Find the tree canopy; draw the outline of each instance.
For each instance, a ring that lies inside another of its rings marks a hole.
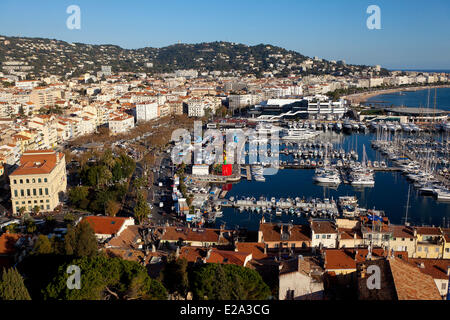
[[[69,225],[65,237],[64,246],[66,255],[73,255],[77,257],[89,257],[96,256],[98,253],[97,240],[94,232],[89,223],[81,221],[76,227]]]
[[[165,265],[161,273],[161,278],[162,282],[167,289],[171,293],[177,293],[185,297],[189,288],[189,281],[187,269],[188,267],[188,261],[185,259],[177,259],[174,257],[170,257],[170,258]]]
[[[120,299],[128,300],[137,299],[158,300],[167,299],[167,292],[160,282],[149,277],[145,268],[136,262],[124,260],[119,258],[111,258],[102,255],[91,258],[85,257],[84,258],[75,260],[60,267],[57,275],[54,279],[43,291],[44,299],[85,300],[99,300]],[[69,275],[66,271],[69,265],[75,265],[79,267],[81,271],[81,275],[80,279],[81,285],[81,289],[68,289],[67,282]]]
[[[271,294],[270,289],[257,272],[251,269],[234,265],[210,264],[202,265],[193,272],[191,284],[191,288],[195,299],[202,300],[259,300],[268,299]]]
[[[8,269],[4,269],[2,275],[0,282],[0,300],[31,300],[30,294],[25,286],[24,281],[22,277],[15,267]]]

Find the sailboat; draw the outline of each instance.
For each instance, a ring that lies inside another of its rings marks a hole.
[[[367,166],[367,156],[365,148],[365,145],[363,145],[363,157],[362,164],[360,168],[353,168],[353,170],[350,175],[350,180],[352,185],[357,186],[374,186],[375,183],[373,175],[373,170],[372,170],[368,167]]]

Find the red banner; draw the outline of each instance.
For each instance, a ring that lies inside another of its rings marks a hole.
[[[232,184],[225,184],[222,186],[222,190],[225,191],[231,191],[232,188]]]
[[[222,166],[222,176],[228,176],[232,175],[232,165],[230,164],[225,164],[223,165]]]

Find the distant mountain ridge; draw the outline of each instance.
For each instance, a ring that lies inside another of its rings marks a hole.
[[[196,69],[200,71],[239,71],[243,74],[253,74],[260,77],[266,72],[270,72],[277,76],[317,74],[315,75],[332,74],[343,75],[370,68],[366,66],[341,65],[324,60],[313,60],[297,52],[272,45],[261,44],[253,46],[228,42],[216,42],[193,44],[176,44],[160,48],[145,47],[138,49],[124,49],[116,45],[95,45],[79,43],[70,43],[60,40],[40,38],[14,37],[0,36],[0,62],[11,61],[23,61],[34,67],[33,72],[29,75],[66,74],[78,75],[88,72],[96,72],[101,70],[101,66],[111,66],[113,72],[146,72],[153,73],[170,72],[181,69]],[[308,59],[310,66],[305,69],[305,63]]]

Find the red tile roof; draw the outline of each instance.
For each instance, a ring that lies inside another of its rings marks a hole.
[[[256,260],[260,260],[264,259],[268,257],[268,255],[264,253],[264,247],[265,247],[264,243],[259,243],[251,242],[253,243],[247,242],[238,242],[236,245],[238,252],[251,253],[252,253],[252,258]]]
[[[38,174],[46,174],[51,172],[55,168],[58,159],[62,159],[64,156],[64,154],[50,150],[37,150],[33,151],[25,151],[20,160],[20,166],[10,175],[13,176],[23,175]]]
[[[117,234],[127,219],[128,218],[118,217],[96,216],[89,216],[82,219],[82,222],[88,222],[91,226],[96,234],[105,234],[110,235]]]
[[[418,267],[422,272],[431,276],[435,279],[441,279],[448,280],[449,276],[447,275],[447,271],[450,266],[450,259],[429,259],[411,258],[407,261]]]
[[[190,262],[196,262],[200,259],[204,259],[208,263],[228,264],[232,264],[241,266],[245,266],[245,262],[251,253],[238,252],[221,250],[213,248],[214,249],[210,249],[210,254],[207,258],[208,249],[204,248],[194,247],[186,246],[188,247],[182,247],[180,251],[179,258],[184,258]]]
[[[401,259],[396,258],[388,259],[394,283],[398,299],[399,300],[442,300],[433,278],[431,276],[421,272],[419,268],[415,267]]]
[[[298,241],[311,242],[310,234],[310,230],[308,226],[304,225],[293,225],[289,228],[290,232],[289,239],[287,240],[281,240],[281,231],[282,227],[278,224],[274,223],[260,223],[259,229],[263,234],[263,242],[275,242],[286,241],[293,242],[291,241],[300,242]]]
[[[10,233],[5,233],[0,236],[0,255],[9,255],[14,253],[15,251],[15,245],[18,240],[22,237],[20,234]]]

